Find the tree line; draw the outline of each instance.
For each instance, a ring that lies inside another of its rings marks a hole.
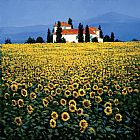
[[[78,34],[77,39],[78,37],[78,42],[98,42],[98,39],[96,37],[91,39],[90,36],[89,26],[87,25],[86,24],[85,31],[85,40],[84,38],[83,31],[84,33],[84,28],[82,24],[80,23],[79,22],[78,30]],[[109,37],[109,35],[105,35],[104,37],[103,32],[103,30],[102,29],[100,24],[98,28],[100,31],[100,36],[98,37],[103,38],[103,42],[117,42],[121,41],[117,39],[115,41],[115,36],[113,32],[112,31]],[[56,43],[66,43],[66,41],[64,37],[62,37],[62,32],[61,23],[59,20],[57,23],[56,38]],[[36,43],[45,43],[45,41],[43,39],[40,35],[39,38],[38,36],[35,40],[33,37],[29,37],[25,42],[26,43],[31,43],[29,44]],[[47,40],[46,42],[49,43],[53,43],[53,34],[54,30],[51,31],[48,27],[47,36]],[[70,17],[68,20],[68,24],[70,24],[72,29],[73,29],[73,25],[72,20]],[[12,43],[10,39],[9,38],[5,40],[5,44],[10,44]]]

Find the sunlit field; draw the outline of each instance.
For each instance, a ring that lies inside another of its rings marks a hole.
[[[87,43],[45,44],[22,44],[2,45],[1,52],[1,61],[0,70],[1,76],[0,111],[0,139],[7,140],[42,140],[67,139],[78,140],[83,139],[87,140],[94,139],[122,139],[120,140],[136,139],[140,138],[140,116],[139,112],[140,98],[140,43],[129,42],[131,43]]]

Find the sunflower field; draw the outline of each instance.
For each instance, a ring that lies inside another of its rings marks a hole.
[[[1,45],[0,52],[0,73],[1,77],[0,82],[0,140],[56,140],[65,140],[70,139],[74,140],[111,139],[129,140],[140,139],[140,78],[140,43],[132,42],[120,43],[76,43],[54,44],[9,44]]]

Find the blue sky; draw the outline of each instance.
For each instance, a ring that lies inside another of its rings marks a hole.
[[[5,26],[21,26],[36,25],[40,24],[41,25],[53,24],[54,22],[59,20],[64,21],[68,19],[70,17],[74,20],[82,20],[90,18],[107,13],[108,12],[116,12],[136,17],[140,18],[140,7],[139,9],[140,4],[140,0],[0,0],[0,27]]]

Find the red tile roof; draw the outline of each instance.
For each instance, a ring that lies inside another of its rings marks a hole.
[[[78,34],[78,29],[63,29],[62,31],[62,35],[69,35]],[[98,31],[98,29],[94,27],[89,27],[89,30],[90,34],[96,34],[95,30],[96,31]],[[83,34],[85,34],[85,30],[84,29]],[[56,32],[52,33],[55,35],[56,35]]]
[[[61,22],[61,26],[70,27],[71,27],[71,25],[65,22]],[[58,26],[57,25],[57,23],[55,23],[54,27]]]

